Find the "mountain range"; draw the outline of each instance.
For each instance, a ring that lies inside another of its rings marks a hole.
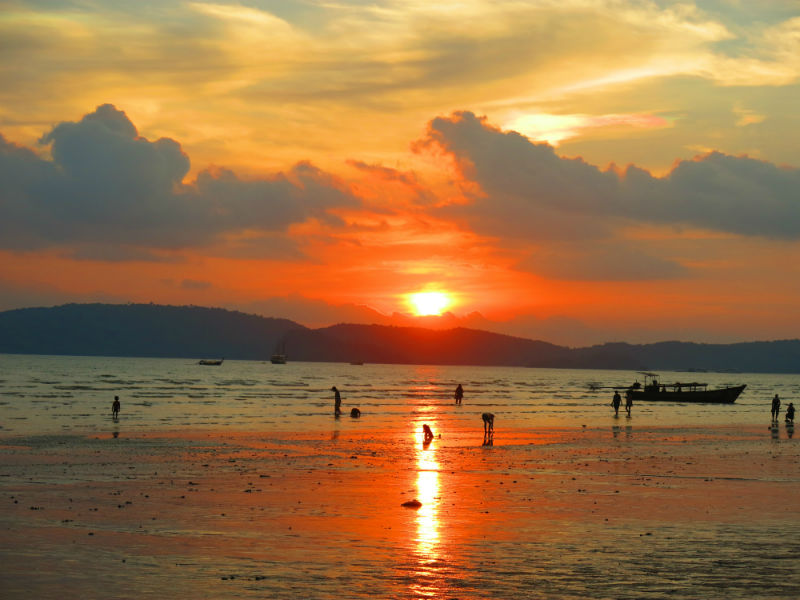
[[[469,365],[646,370],[678,370],[800,373],[800,340],[790,340],[713,344],[673,341],[648,344],[610,343],[580,348],[572,348],[534,340],[464,328],[437,330],[415,327],[345,324],[312,329],[287,319],[271,318],[217,308],[144,304],[68,304],[56,307],[19,309],[0,312],[0,353],[65,355],[212,358],[267,360],[277,348],[285,348],[290,361],[355,362],[413,364]]]

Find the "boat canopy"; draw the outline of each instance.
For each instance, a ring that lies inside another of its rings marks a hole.
[[[706,389],[709,384],[698,382],[682,382],[666,383],[658,381],[659,375],[651,372],[639,371],[638,373],[644,376],[645,380],[644,387],[645,390],[660,390],[665,391],[669,388],[676,392],[684,390],[693,391],[701,391]],[[636,384],[631,387],[635,388]]]

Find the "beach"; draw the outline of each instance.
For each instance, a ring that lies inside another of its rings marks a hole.
[[[798,442],[782,422],[773,432],[765,426],[638,426],[635,418],[608,419],[608,425],[587,427],[504,428],[499,421],[492,445],[485,445],[479,421],[471,428],[436,430],[433,443],[423,446],[421,426],[369,428],[366,414],[357,425],[345,416],[321,432],[194,430],[48,434],[0,437],[0,526],[3,532],[0,579],[3,598],[371,598],[796,598],[800,596],[800,521],[796,504],[800,478]],[[419,508],[401,506],[416,498]]]

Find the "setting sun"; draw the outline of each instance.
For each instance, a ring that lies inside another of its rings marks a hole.
[[[447,294],[440,292],[418,292],[410,295],[409,300],[412,307],[417,316],[422,316],[439,315],[450,305],[451,301]]]

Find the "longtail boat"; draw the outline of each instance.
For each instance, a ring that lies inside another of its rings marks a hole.
[[[746,384],[728,387],[708,389],[708,383],[690,382],[684,382],[666,383],[660,382],[657,374],[649,372],[639,372],[645,377],[643,386],[637,381],[626,389],[625,393],[634,400],[651,401],[687,402],[718,403],[733,404],[745,388]]]

